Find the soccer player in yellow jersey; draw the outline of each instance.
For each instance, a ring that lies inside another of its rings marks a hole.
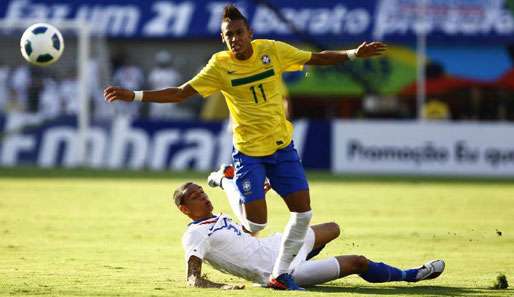
[[[302,245],[312,216],[310,205],[309,189],[301,162],[292,142],[293,125],[286,119],[283,102],[283,91],[281,76],[284,71],[300,71],[304,65],[330,65],[358,58],[364,58],[381,55],[387,47],[381,42],[363,43],[354,50],[311,52],[301,50],[280,41],[268,40],[252,40],[252,32],[247,20],[234,5],[226,5],[221,26],[221,37],[228,50],[214,54],[206,66],[193,79],[178,87],[172,87],[160,90],[133,91],[111,86],[105,89],[104,94],[107,101],[139,101],[159,103],[176,103],[198,93],[204,97],[219,91],[225,96],[233,124],[233,161],[236,170],[235,182],[242,196],[241,207],[245,215],[244,226],[250,232],[258,232],[267,225],[267,209],[263,186],[267,177],[271,186],[284,200],[290,212],[290,219],[284,231],[280,250],[269,281],[269,286],[275,289],[301,290],[292,277],[289,268],[292,261]],[[211,185],[221,185],[222,174],[217,182],[212,179]]]

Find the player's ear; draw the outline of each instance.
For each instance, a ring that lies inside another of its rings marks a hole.
[[[223,33],[220,33],[221,42],[224,44],[225,44]]]
[[[180,205],[179,207],[180,211],[187,215],[189,215],[191,213],[189,209],[187,209],[189,208],[183,205]]]

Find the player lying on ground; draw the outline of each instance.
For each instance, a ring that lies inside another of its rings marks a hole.
[[[215,53],[203,70],[192,79],[180,86],[157,90],[134,91],[116,87],[106,87],[104,94],[107,101],[140,101],[158,103],[178,103],[196,94],[206,97],[221,91],[226,100],[233,125],[234,143],[233,162],[236,166],[235,182],[243,198],[244,218],[240,222],[250,231],[257,232],[265,228],[267,223],[267,209],[263,189],[264,179],[268,178],[272,187],[283,199],[290,213],[290,218],[283,232],[284,236],[279,254],[269,281],[270,286],[280,289],[286,288],[296,290],[300,290],[291,277],[288,268],[302,245],[312,216],[308,183],[299,157],[292,141],[293,127],[286,117],[283,104],[285,92],[282,76],[284,72],[301,70],[304,65],[333,65],[351,60],[369,58],[381,55],[386,51],[386,45],[380,42],[364,42],[354,49],[348,50],[313,52],[301,50],[283,42],[273,40],[253,39],[253,34],[248,21],[234,5],[228,5],[224,8],[221,25],[221,40],[228,47],[226,51]]]
[[[185,259],[187,263],[187,285],[191,287],[198,287],[232,289],[242,289],[245,285],[229,285],[212,282],[202,276],[201,272],[203,260],[218,270],[266,286],[280,249],[281,233],[262,238],[253,237],[227,216],[222,214],[218,215],[213,214],[213,206],[207,195],[200,186],[190,181],[177,188],[173,195],[174,202],[181,212],[193,220],[189,225],[183,237],[183,246],[185,250]],[[402,270],[380,262],[374,262],[363,256],[354,255],[336,256],[321,260],[312,260],[328,243],[340,235],[339,226],[334,222],[311,226],[308,230],[305,241],[290,266],[291,273],[298,285],[305,286],[320,284],[353,274],[357,274],[366,281],[374,283],[397,281],[414,282],[436,278],[444,271],[445,263],[441,260],[430,261],[418,268]],[[229,199],[238,188],[230,178],[219,179],[219,184],[228,194]]]

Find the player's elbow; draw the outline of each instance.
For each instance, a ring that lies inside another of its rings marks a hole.
[[[189,97],[184,87],[177,87],[177,90],[174,96],[173,97],[173,102],[180,102],[184,100]]]
[[[198,94],[198,93],[190,84],[186,83],[178,87],[172,89],[174,89],[173,100],[173,102],[180,102],[193,95]]]
[[[337,62],[331,54],[331,53],[327,51],[323,51],[321,52],[312,54],[311,59],[307,64],[316,65],[332,65],[337,63]]]
[[[333,60],[331,56],[327,51],[322,51],[321,54],[319,64],[322,65],[329,65],[334,64]]]

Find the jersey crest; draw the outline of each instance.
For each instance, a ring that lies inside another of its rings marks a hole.
[[[251,184],[250,180],[247,179],[243,181],[242,186],[244,192],[250,192],[252,187]]]
[[[271,58],[266,54],[265,54],[261,56],[261,60],[264,65],[267,65],[271,63]]]

